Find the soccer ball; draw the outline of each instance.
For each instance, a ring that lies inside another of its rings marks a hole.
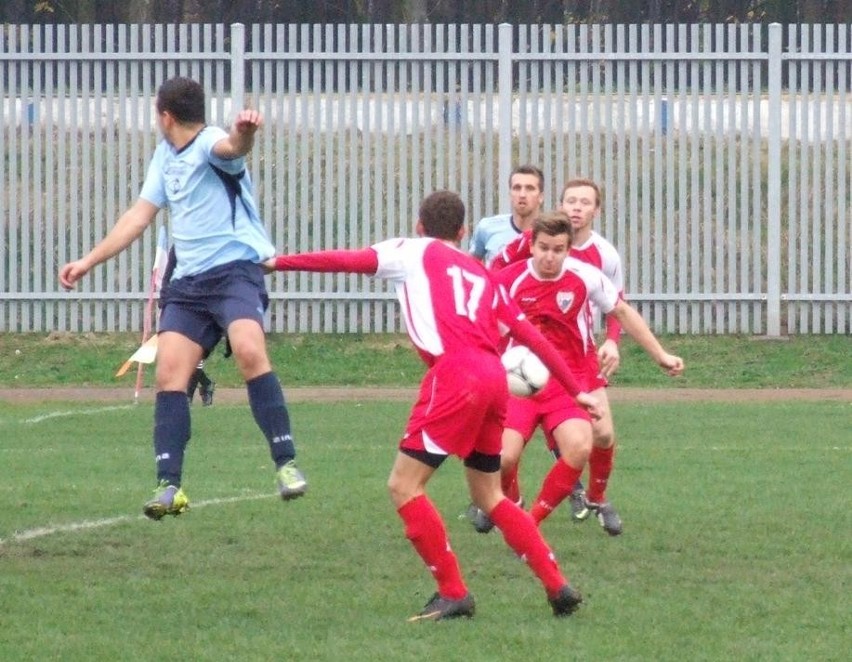
[[[501,358],[502,364],[506,370],[509,390],[514,395],[522,397],[529,397],[540,391],[546,384],[550,375],[549,370],[529,348],[519,345],[515,345],[506,351]]]

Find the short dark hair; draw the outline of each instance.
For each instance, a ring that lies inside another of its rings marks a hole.
[[[593,180],[586,178],[575,178],[568,181],[563,188],[560,198],[560,202],[564,198],[565,192],[568,188],[574,188],[584,186],[594,189],[596,196],[596,206],[601,208],[602,202],[602,194],[600,186]]]
[[[183,77],[175,77],[164,82],[160,87],[157,93],[156,108],[159,113],[168,112],[179,122],[188,124],[205,123],[205,95],[202,86],[197,82],[191,79]]]
[[[570,247],[574,234],[574,230],[570,220],[567,214],[561,210],[557,210],[542,214],[533,221],[531,233],[533,244],[540,233],[542,233],[552,237],[564,234],[568,235],[568,245]]]
[[[465,213],[465,207],[459,195],[453,191],[441,190],[432,193],[423,200],[419,209],[419,219],[427,236],[441,239],[456,240],[459,232],[464,223]]]
[[[516,166],[511,172],[508,184],[511,188],[512,181],[512,177],[517,174],[532,175],[537,177],[539,182],[539,188],[541,192],[544,192],[545,183],[543,171],[535,165],[527,164]]]

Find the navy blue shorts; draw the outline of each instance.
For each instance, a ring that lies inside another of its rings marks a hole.
[[[253,319],[263,326],[263,317],[269,302],[263,271],[260,265],[247,261],[235,261],[214,268],[202,273],[171,281],[163,287],[160,297],[161,313],[158,328],[159,332],[169,331],[180,333],[201,346],[206,356],[215,346],[234,320]]]

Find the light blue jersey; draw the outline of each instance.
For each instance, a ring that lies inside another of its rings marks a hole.
[[[222,128],[206,127],[187,145],[178,151],[165,140],[159,143],[149,165],[140,196],[160,208],[169,207],[171,232],[177,259],[173,279],[204,272],[214,267],[238,260],[244,260],[257,263],[275,255],[275,249],[258,214],[253,197],[251,180],[243,157],[230,160],[221,159],[212,154],[213,146],[228,135]]]
[[[521,230],[514,224],[512,214],[503,214],[482,218],[474,228],[470,243],[470,254],[484,261],[486,265],[490,264],[494,258],[503,248],[507,244],[517,237]]]

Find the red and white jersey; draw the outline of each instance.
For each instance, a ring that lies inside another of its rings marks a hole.
[[[524,231],[504,246],[501,250],[490,262],[489,267],[492,271],[498,271],[515,262],[531,257],[531,230]]]
[[[570,255],[586,263],[597,266],[616,288],[619,294],[623,299],[624,279],[621,259],[615,247],[607,240],[593,230],[589,239],[581,246],[571,246]]]
[[[616,248],[607,240],[593,230],[588,240],[582,246],[572,246],[568,255],[581,261],[592,265],[600,269],[616,288],[620,298],[624,299],[624,277],[621,259]],[[527,259],[531,256],[531,231],[527,230],[503,248],[490,265],[493,270],[498,270],[514,262]],[[613,318],[607,318],[606,322],[607,330],[606,337],[618,342],[621,331],[621,325]],[[601,310],[591,301],[593,315],[597,315]]]
[[[535,274],[531,259],[511,264],[494,275],[495,281],[503,285],[524,314],[561,353],[573,368],[581,366],[588,354],[594,355],[595,347],[589,305],[592,304],[605,313],[612,311],[619,299],[619,294],[612,282],[596,267],[569,256],[564,261],[561,274],[553,279],[542,279]]]
[[[425,362],[431,366],[440,355],[478,349],[498,355],[501,334],[524,316],[501,289],[493,283],[488,272],[481,263],[447,242],[432,238],[423,237],[386,240],[372,246],[379,259],[375,276],[393,281],[405,320],[408,334]]]
[[[621,259],[615,247],[607,240],[593,230],[590,237],[582,246],[571,246],[570,255],[582,261],[595,266],[602,271],[607,278],[612,282],[618,292],[619,298],[624,299],[624,277]],[[606,337],[619,343],[621,332],[621,324],[613,317],[606,317]],[[597,315],[603,311],[592,302],[592,315]]]
[[[592,231],[590,238],[581,246],[571,246],[569,255],[594,266],[602,271],[618,290],[619,294],[623,296],[624,282],[622,263],[616,248],[607,240],[596,232]],[[496,271],[514,262],[531,258],[531,230],[526,230],[503,248],[493,261],[491,268]]]

